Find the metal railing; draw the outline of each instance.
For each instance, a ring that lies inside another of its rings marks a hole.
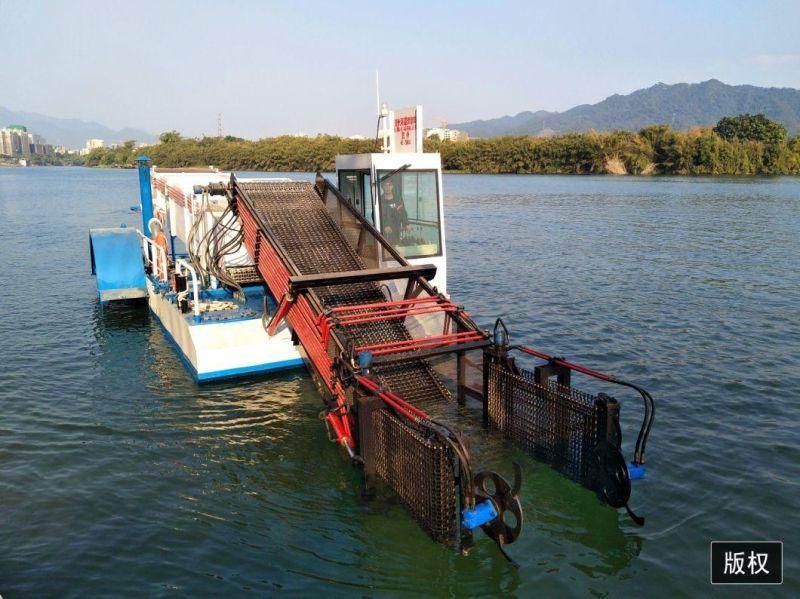
[[[182,276],[184,268],[191,276],[194,318],[195,322],[200,322],[199,286],[196,272],[193,266],[183,259],[177,259],[175,262],[176,273]]]
[[[137,229],[138,234],[142,240],[142,246],[145,263],[151,267],[153,272],[160,280],[164,281],[168,280],[168,260],[166,250],[157,244],[151,239]]]
[[[145,261],[152,269],[153,274],[162,281],[168,280],[168,257],[165,249],[143,234],[137,229],[138,234],[142,240],[142,245]],[[195,268],[188,262],[181,258],[175,259],[175,269],[177,274],[182,275],[186,271],[190,274],[191,278],[194,318],[195,322],[201,322],[199,294],[200,286]]]

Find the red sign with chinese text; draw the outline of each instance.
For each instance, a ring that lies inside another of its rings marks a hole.
[[[417,117],[415,108],[405,108],[394,111],[394,151],[400,153],[412,153],[418,151],[416,147],[417,139]]]

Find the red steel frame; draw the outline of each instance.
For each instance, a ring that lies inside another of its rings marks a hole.
[[[405,417],[415,422],[419,422],[423,420],[429,420],[429,416],[422,410],[405,401],[395,394],[387,390],[381,388],[379,384],[374,381],[363,376],[357,376],[356,379],[358,383],[373,393]]]
[[[374,356],[408,352],[423,349],[430,349],[444,346],[456,343],[464,343],[472,341],[478,341],[485,338],[484,334],[479,331],[467,331],[463,332],[393,342],[356,347],[356,352],[368,351]]]
[[[390,320],[401,320],[409,316],[438,313],[455,313],[461,311],[460,307],[450,301],[438,296],[431,296],[421,298],[337,307],[319,315],[318,324],[322,332],[323,344],[327,346],[330,330],[335,326],[348,326],[370,322]]]
[[[524,353],[548,361],[552,361],[556,364],[577,372],[587,375],[600,380],[611,382],[616,382],[613,377],[605,373],[576,363],[552,356],[542,351],[532,348],[519,346],[518,349]]]
[[[289,292],[290,273],[260,229],[244,203],[239,201],[238,208],[243,230],[244,244],[256,262],[259,271],[275,297],[279,298],[286,319],[296,334],[311,361],[336,403],[336,407],[327,414],[325,419],[334,432],[338,442],[350,451],[354,449],[352,429],[354,423],[345,400],[344,388],[339,380],[332,376],[333,361],[322,342],[322,336],[311,306],[305,296],[301,295],[292,301]],[[274,318],[269,327],[274,331],[281,320]]]

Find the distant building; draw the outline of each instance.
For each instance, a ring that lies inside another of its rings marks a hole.
[[[437,135],[439,139],[443,141],[465,141],[468,137],[466,133],[462,131],[446,128],[444,127],[432,128],[425,130],[425,137],[430,138]]]
[[[85,146],[80,152],[81,155],[85,155],[90,153],[93,149],[105,147],[104,140],[100,139],[87,139]]]
[[[18,132],[9,128],[0,129],[0,155],[14,156],[21,155],[22,151],[21,146],[21,137]]]
[[[33,153],[38,154],[45,154],[47,153],[45,148],[46,144],[45,140],[42,136],[35,134],[32,135],[33,145]]]
[[[46,143],[46,140],[40,136],[28,132],[26,127],[21,125],[11,125],[6,128],[0,129],[0,155],[29,157],[32,155],[39,155],[52,154],[53,150],[52,146]]]
[[[355,135],[346,136],[348,137],[345,139],[358,140],[363,140],[367,139],[364,135],[360,135],[357,134]]]

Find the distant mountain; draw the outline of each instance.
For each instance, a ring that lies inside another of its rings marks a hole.
[[[648,125],[666,123],[677,129],[714,125],[721,117],[746,113],[761,113],[784,124],[792,135],[800,134],[800,90],[788,88],[766,88],[747,85],[732,86],[713,79],[701,83],[693,84],[682,83],[672,85],[660,84],[625,95],[613,95],[596,104],[580,105],[564,112],[530,111],[494,119],[448,124],[449,128],[465,131],[472,137],[491,137],[503,135],[547,135],[571,132],[580,132],[592,129],[599,131],[622,130],[638,130]]]
[[[26,126],[29,132],[41,135],[49,143],[53,145],[64,145],[68,147],[78,149],[84,147],[87,139],[95,138],[104,140],[106,145],[132,140],[144,143],[149,143],[156,140],[156,136],[151,133],[142,130],[131,128],[115,130],[95,122],[89,122],[76,119],[68,119],[52,117],[36,113],[10,110],[0,106],[0,128],[15,124]]]

